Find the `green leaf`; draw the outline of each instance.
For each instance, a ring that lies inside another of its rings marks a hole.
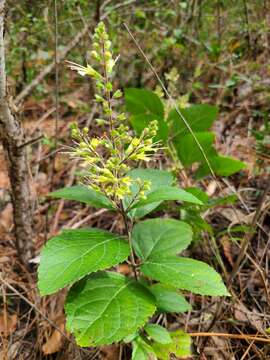
[[[143,261],[151,257],[156,257],[167,254],[172,255],[179,253],[183,250],[188,247],[192,240],[192,231],[189,225],[181,221],[173,219],[163,219],[158,218],[154,219],[150,219],[140,222],[134,226],[132,233],[132,242],[135,252]]]
[[[179,139],[174,141],[174,145],[176,149],[178,157],[183,165],[186,166],[193,164],[195,162],[199,162],[206,161],[199,147],[192,134],[185,134]],[[212,157],[217,155],[217,153],[213,146],[215,135],[210,132],[194,132],[196,137],[204,151],[207,158]]]
[[[197,187],[187,187],[189,188],[185,188],[185,192],[186,191],[190,193],[200,200],[204,203],[207,203],[209,199],[209,196],[204,191]]]
[[[230,176],[246,167],[245,163],[242,162],[238,160],[237,160],[230,157],[219,156],[220,155],[209,158],[209,160],[210,164],[215,174],[219,176]],[[209,174],[210,172],[209,167],[205,163],[200,166],[200,167],[196,173],[196,178],[199,179]]]
[[[157,95],[153,92],[149,90],[144,89],[130,88],[125,89],[125,100],[127,111],[134,115],[145,114],[152,114],[157,115],[162,118],[164,117],[164,108],[163,104]]]
[[[183,331],[181,330],[177,330],[177,331],[170,333],[172,339],[172,343],[170,344],[166,344],[154,343],[152,346],[157,356],[160,360],[169,360],[171,353],[180,358],[183,358],[191,356],[191,339],[189,335]]]
[[[197,260],[174,256],[160,256],[158,257],[148,259],[141,267],[141,271],[147,276],[153,279],[168,285],[174,286],[181,289],[190,291],[194,293],[203,295],[222,296],[229,295],[224,284],[219,274],[207,264]]]
[[[157,120],[158,122],[158,131],[155,140],[161,140],[166,141],[168,136],[168,127],[167,122],[164,121],[164,107],[162,102],[157,95],[153,92],[149,90],[143,89],[129,88],[125,90],[125,99],[127,111],[132,114],[130,121],[135,131],[139,134],[149,125],[150,121]]]
[[[154,314],[155,310],[154,299],[151,293],[144,287],[136,282],[116,273],[104,272],[94,274],[74,285],[69,292],[65,307],[65,311],[67,315],[67,329],[75,334],[77,343],[81,346],[87,346],[109,344],[120,341],[126,337],[133,334],[147,322],[148,318]]]
[[[189,224],[192,228],[194,232],[194,233],[204,231],[208,232],[213,235],[213,230],[211,226],[207,223],[196,209],[195,210],[193,209],[187,208],[185,209],[181,209],[181,219]]]
[[[156,324],[147,324],[144,328],[147,334],[155,341],[162,344],[168,344],[172,342],[172,340],[168,331],[163,327]]]
[[[145,192],[145,195],[164,186],[170,185],[173,183],[174,179],[171,173],[165,171],[154,169],[133,169],[128,174],[132,179],[136,179],[147,180],[151,182],[151,186],[150,190]],[[140,218],[144,216],[152,211],[160,205],[161,201],[157,201],[157,202],[143,206],[137,209],[131,210],[129,212],[129,216],[133,218]],[[126,210],[139,190],[139,186],[136,184],[132,184],[131,189],[132,195],[124,198],[124,206]]]
[[[50,294],[78,280],[89,273],[108,268],[126,260],[129,255],[129,247],[126,241],[125,241],[118,236],[109,232],[102,230],[93,228],[83,229],[65,230],[59,235],[48,241],[41,253],[41,259],[39,269],[39,279],[38,286],[42,295]]]
[[[230,195],[224,196],[217,198],[213,199],[213,198],[209,200],[209,206],[215,207],[213,206],[228,205],[235,204],[238,200],[238,198],[236,194],[232,194]]]
[[[140,201],[136,203],[132,206],[132,209],[139,208],[146,205],[158,202],[167,201],[182,201],[201,205],[203,204],[200,200],[190,193],[176,187],[170,186],[163,186],[158,189],[152,191],[146,195],[146,199]]]
[[[101,208],[114,209],[112,203],[103,195],[90,188],[85,186],[78,185],[76,186],[68,187],[60,189],[49,194],[51,196],[56,198],[60,198],[68,200],[73,200],[78,201],[97,208]]]
[[[187,108],[183,109],[178,109],[182,114],[194,132],[200,132],[207,131],[211,127],[213,123],[216,119],[218,115],[218,109],[216,106],[212,106],[207,104],[200,104],[198,105],[193,105]],[[175,140],[179,140],[183,139],[185,135],[190,134],[190,133],[185,124],[178,114],[174,108],[169,114],[168,118],[168,122],[170,122],[172,126],[171,133],[174,137]]]
[[[155,296],[156,300],[156,305],[159,311],[162,312],[175,312],[180,313],[185,312],[191,309],[191,305],[187,302],[183,295],[182,295],[177,292],[171,287],[160,284],[154,284],[149,288],[153,295]]]
[[[157,359],[155,355],[155,353],[152,347],[144,341],[143,340],[140,336],[139,339],[138,337],[132,344],[132,360],[153,360]]]

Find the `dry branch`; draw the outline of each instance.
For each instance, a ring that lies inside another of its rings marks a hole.
[[[9,176],[11,185],[11,194],[13,206],[13,212],[15,228],[16,245],[19,257],[26,263],[32,255],[32,205],[29,181],[29,173],[27,159],[26,147],[22,146],[25,142],[23,131],[20,123],[16,117],[12,112],[9,102],[6,87],[5,58],[4,35],[4,30],[5,0],[0,0],[0,139],[3,145],[8,167]]]

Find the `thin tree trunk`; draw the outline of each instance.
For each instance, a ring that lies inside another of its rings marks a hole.
[[[9,175],[11,186],[11,194],[13,206],[13,211],[15,230],[16,247],[20,258],[27,264],[29,259],[32,255],[32,203],[29,182],[29,171],[27,161],[26,147],[24,145],[24,137],[23,130],[20,123],[11,109],[8,98],[6,81],[5,64],[4,30],[5,10],[5,0],[0,0],[0,139],[2,142],[7,162]]]

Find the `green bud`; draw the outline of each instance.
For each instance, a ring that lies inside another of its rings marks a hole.
[[[85,127],[84,126],[83,130],[82,130],[84,135],[87,135],[89,132],[89,128]]]
[[[109,40],[105,41],[105,45],[104,43],[105,49],[108,49],[106,50],[110,49],[111,45],[111,41],[110,42]]]
[[[106,122],[104,119],[98,118],[97,117],[96,121],[99,126],[104,125]]]
[[[121,90],[118,89],[113,95],[113,98],[117,98],[115,99],[122,97],[123,94]]]
[[[107,82],[105,86],[108,91],[111,91],[113,87],[112,83],[110,82],[108,82],[108,84]]]
[[[97,102],[104,103],[105,101],[105,99],[101,96],[97,94],[95,94],[95,98]]]
[[[92,52],[91,50],[91,56],[98,61],[102,60],[101,59],[100,55],[96,52],[98,51],[93,50]]]
[[[71,130],[71,135],[73,138],[77,138],[79,136],[79,132],[78,129],[74,128],[72,129]]]
[[[110,60],[112,57],[112,55],[110,51],[105,51],[104,57],[105,55],[105,60]]]
[[[97,81],[96,83],[96,87],[100,90],[103,90],[104,89],[104,85],[101,81]]]
[[[122,113],[118,115],[117,118],[119,121],[123,121],[126,120],[126,116],[125,113]]]
[[[98,42],[94,42],[93,45],[92,45],[95,50],[99,52],[101,51],[101,48]]]

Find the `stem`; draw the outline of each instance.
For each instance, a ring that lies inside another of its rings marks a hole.
[[[135,279],[138,280],[138,275],[137,275],[135,258],[133,248],[132,246],[131,235],[130,227],[128,222],[128,218],[123,206],[123,204],[121,201],[120,206],[120,212],[122,216],[124,222],[125,228],[126,233],[128,237],[128,241],[130,249],[130,256],[132,268],[134,275]]]
[[[102,44],[103,60],[103,62],[104,74],[106,86],[109,82],[108,74],[107,70],[105,54],[105,51],[104,40]],[[110,112],[111,112],[111,100],[110,89],[109,91],[106,87],[106,96]],[[111,113],[109,115],[109,119],[110,129],[112,132],[113,126],[113,121]],[[114,140],[112,137],[112,142],[114,146]]]

